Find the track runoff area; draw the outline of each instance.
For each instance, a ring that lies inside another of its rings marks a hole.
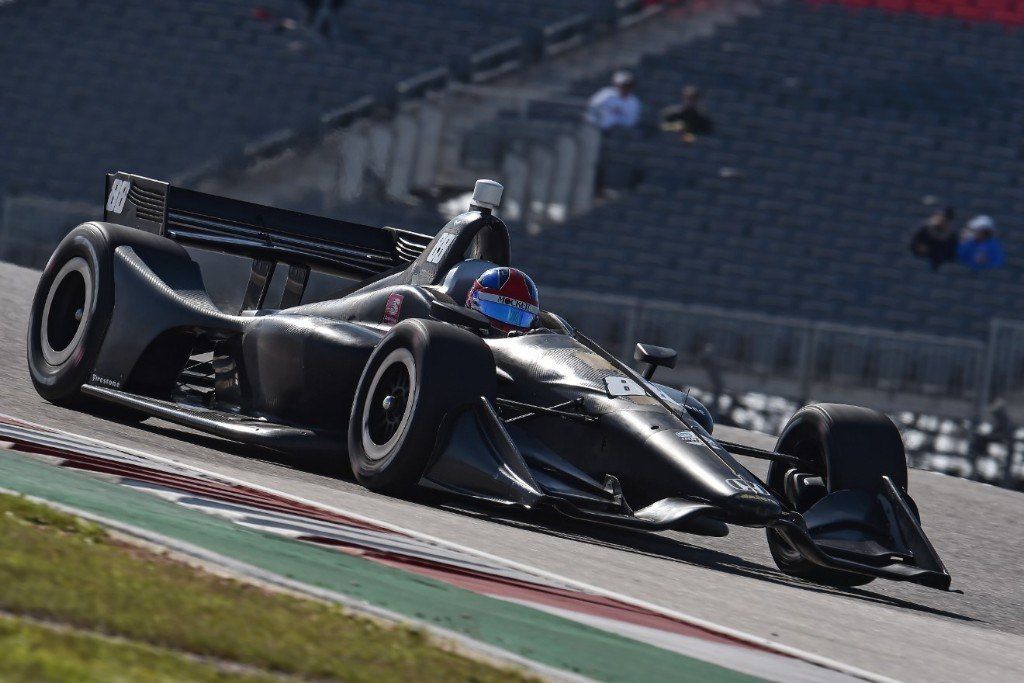
[[[244,576],[338,602],[354,610],[419,626],[464,648],[525,667],[544,678],[589,680],[814,681],[889,680],[864,670],[798,650],[396,526],[154,455],[0,415],[0,488],[41,500],[140,538]]]

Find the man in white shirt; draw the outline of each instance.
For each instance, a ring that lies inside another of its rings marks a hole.
[[[635,83],[633,75],[627,71],[619,71],[614,74],[611,85],[601,89],[590,98],[584,119],[604,132],[617,127],[632,128],[638,124],[641,110],[640,100],[632,93]]]

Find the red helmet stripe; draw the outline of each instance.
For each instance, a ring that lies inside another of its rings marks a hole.
[[[509,278],[500,290],[501,294],[507,296],[526,302],[536,304],[534,297],[522,273],[517,270],[510,269],[509,274]]]

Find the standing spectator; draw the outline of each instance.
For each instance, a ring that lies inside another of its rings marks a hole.
[[[700,108],[700,91],[693,85],[684,88],[682,92],[682,103],[664,108],[661,115],[661,126],[662,130],[681,133],[682,139],[686,142],[693,142],[697,135],[704,135],[712,133],[714,129],[713,120]]]
[[[584,119],[604,132],[617,128],[630,129],[636,127],[640,119],[641,103],[634,93],[635,79],[630,72],[622,70],[615,73],[612,80],[612,85],[602,88],[590,98]]]
[[[969,222],[957,251],[957,258],[958,262],[976,271],[1000,267],[1004,261],[1004,251],[1001,243],[995,236],[996,227],[992,218],[986,215],[978,215]]]
[[[919,226],[910,239],[910,248],[913,254],[929,261],[933,271],[937,271],[943,263],[954,261],[957,256],[958,241],[954,231],[952,222],[955,216],[955,210],[951,207],[947,207],[941,211],[937,212]]]

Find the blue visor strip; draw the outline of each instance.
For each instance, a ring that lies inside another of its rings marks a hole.
[[[521,328],[527,328],[531,327],[536,316],[532,313],[504,304],[496,302],[477,299],[477,304],[481,313],[498,322]]]

